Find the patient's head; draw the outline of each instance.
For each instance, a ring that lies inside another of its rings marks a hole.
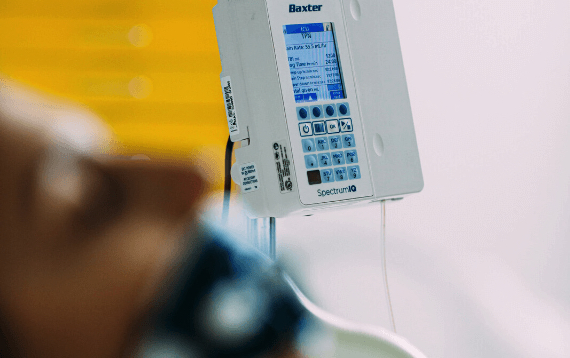
[[[103,154],[113,142],[110,133],[89,111],[35,94],[0,76],[0,325],[1,329],[0,356],[11,354],[28,357],[117,357],[128,353],[137,340],[137,324],[152,302],[161,281],[183,246],[192,245],[181,240],[183,230],[191,230],[205,183],[195,169],[181,161],[138,161],[112,158]]]

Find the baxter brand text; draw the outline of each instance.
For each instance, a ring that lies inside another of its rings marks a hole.
[[[290,4],[292,5],[289,5],[289,11],[290,13],[301,12],[314,12],[321,11],[321,9],[323,5],[310,5],[310,4],[306,6],[298,6],[294,4]]]

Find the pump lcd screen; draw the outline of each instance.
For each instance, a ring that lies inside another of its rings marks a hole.
[[[333,23],[318,23],[287,25],[284,26],[285,41],[296,103],[342,99],[346,97],[333,29]]]

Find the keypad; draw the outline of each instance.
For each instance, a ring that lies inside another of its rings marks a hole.
[[[299,132],[302,139],[303,152],[307,153],[304,157],[307,170],[307,177],[310,185],[315,185],[361,179],[361,174],[358,157],[357,148],[352,120],[350,116],[350,107],[348,103],[337,103],[324,105],[302,106],[297,108],[298,119],[303,122],[299,124]]]

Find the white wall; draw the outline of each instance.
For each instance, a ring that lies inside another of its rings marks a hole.
[[[388,204],[387,227],[388,271],[398,331],[431,357],[569,357],[570,350],[570,0],[395,0],[396,10],[425,180],[425,190],[400,202]],[[308,294],[326,309],[345,317],[389,327],[381,284],[379,230],[380,207],[369,207],[311,217],[295,217],[278,221],[279,252],[291,258]]]

